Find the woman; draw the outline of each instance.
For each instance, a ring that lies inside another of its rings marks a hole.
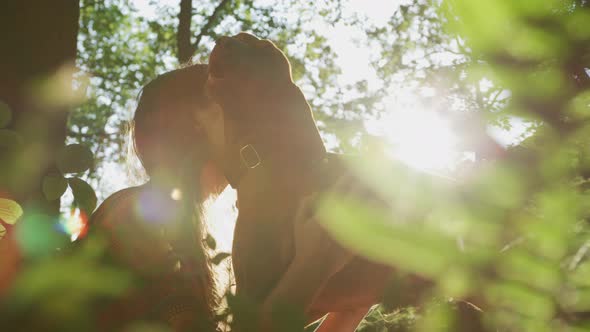
[[[206,65],[193,65],[161,75],[146,85],[141,94],[133,121],[133,145],[137,155],[150,178],[146,184],[122,190],[109,197],[93,215],[91,221],[92,232],[103,230],[108,238],[108,250],[113,260],[140,277],[143,282],[134,288],[122,299],[104,306],[99,312],[99,322],[105,330],[117,329],[133,321],[155,321],[166,324],[174,330],[215,330],[213,310],[216,303],[213,278],[203,243],[202,225],[199,221],[199,205],[210,196],[220,192],[226,185],[225,180],[208,161],[208,147],[216,142],[210,142],[199,123],[221,115],[220,111],[205,95],[204,88],[208,71]]]
[[[199,330],[213,329],[214,287],[202,242],[201,225],[195,221],[201,203],[210,196],[220,192],[228,183],[211,161],[213,152],[223,151],[224,133],[222,110],[208,99],[205,90],[208,72],[206,65],[194,65],[161,75],[143,89],[134,118],[134,146],[137,154],[150,178],[149,182],[141,186],[122,190],[109,197],[93,215],[91,223],[95,229],[105,230],[109,237],[109,249],[114,259],[145,279],[145,286],[135,288],[128,297],[109,306],[100,315],[106,330],[136,320],[155,319],[166,323],[176,330]],[[312,219],[299,217],[298,228],[306,231],[296,232],[296,258],[261,308],[263,325],[268,324],[274,307],[288,302],[304,309],[310,304],[323,283],[348,255],[339,250],[326,250],[327,238]],[[322,269],[318,269],[317,260],[307,259],[311,256],[319,258],[318,252],[331,259],[323,259]],[[301,274],[314,277],[301,280]],[[273,330],[261,326],[255,330]]]

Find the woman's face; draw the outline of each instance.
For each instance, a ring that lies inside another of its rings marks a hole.
[[[206,109],[199,109],[194,112],[195,116],[195,123],[196,127],[205,133],[208,143],[210,146],[213,159],[217,159],[223,151],[225,143],[224,121],[222,109],[217,103],[211,103]]]

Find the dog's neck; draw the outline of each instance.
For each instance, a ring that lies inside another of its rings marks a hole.
[[[237,137],[233,143],[228,145],[225,158],[225,174],[230,184],[240,192],[249,191],[255,186],[257,191],[270,187],[297,186],[305,182],[305,175],[314,164],[322,160],[326,155],[326,150],[314,122],[310,119],[298,125],[292,125],[265,127],[259,127],[247,134]]]

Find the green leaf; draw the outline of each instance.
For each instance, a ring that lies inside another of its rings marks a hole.
[[[4,128],[9,124],[12,119],[12,112],[9,106],[5,103],[1,101],[0,102],[0,128]]]
[[[454,241],[445,234],[438,232],[434,229],[429,229],[423,225],[414,221],[410,222],[399,222],[383,208],[378,208],[354,199],[329,195],[322,199],[318,212],[319,220],[332,237],[347,248],[372,260],[393,266],[401,270],[435,278],[451,266],[461,263],[465,258],[459,253]]]
[[[74,205],[78,207],[88,215],[90,215],[94,210],[96,206],[97,202],[97,198],[95,193],[92,187],[88,183],[83,180],[79,178],[68,178],[68,183],[73,192],[74,200]]]
[[[0,240],[6,235],[7,231],[5,227],[1,224],[0,225]]]
[[[56,163],[58,168],[63,174],[70,173],[76,173],[83,172],[89,169],[93,164],[93,155],[89,148],[85,146],[78,144],[73,144],[66,146],[59,152],[57,156]]]
[[[43,192],[47,200],[52,201],[60,198],[63,194],[67,188],[68,184],[66,179],[61,175],[54,174],[56,175],[48,175],[43,178],[42,187]]]
[[[65,309],[68,317],[78,317],[89,312],[88,310],[97,298],[120,296],[125,289],[130,286],[133,280],[133,276],[127,272],[111,264],[106,264],[93,258],[93,248],[88,248],[85,242],[66,255],[60,255],[37,261],[35,264],[29,264],[20,274],[13,287],[14,293],[19,300],[15,306],[23,306],[27,308],[38,303],[48,303],[46,299],[56,293],[62,293],[65,297],[60,297],[59,306]],[[75,296],[67,295],[74,292]],[[86,310],[79,310],[82,306]]]
[[[213,250],[217,249],[216,248],[216,241],[213,236],[210,235],[212,234],[207,234],[206,239],[205,237],[205,242],[208,247]]]
[[[231,256],[231,254],[230,253],[222,252],[223,253],[219,253],[212,258],[212,260],[211,260],[214,265],[218,265],[225,259]]]
[[[23,212],[22,208],[16,201],[4,198],[0,198],[0,219],[8,224],[15,224],[18,219],[22,216]]]

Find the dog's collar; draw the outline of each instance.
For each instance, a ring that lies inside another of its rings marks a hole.
[[[224,173],[229,183],[233,188],[237,189],[243,176],[250,171],[255,169],[264,168],[269,171],[275,167],[292,170],[308,168],[310,164],[322,159],[326,156],[326,150],[312,116],[310,108],[299,88],[291,82],[286,86],[282,85],[271,87],[264,92],[265,96],[258,97],[266,102],[262,107],[269,109],[277,108],[277,111],[266,112],[263,121],[259,119],[253,120],[230,112],[225,122],[226,128],[226,142],[222,165]],[[245,113],[257,114],[254,110],[246,109]],[[240,105],[233,105],[236,110]],[[277,101],[291,101],[286,103]]]
[[[243,141],[247,143],[236,144],[233,149],[229,149],[226,153],[224,172],[229,184],[235,189],[238,188],[243,177],[250,171],[261,168],[270,168],[274,166],[283,168],[294,169],[304,169],[311,168],[326,158],[327,154],[323,144],[313,144],[313,146],[307,142],[289,142],[286,147],[272,140],[263,141],[250,139]],[[299,137],[293,137],[294,141],[300,139]]]
[[[226,165],[225,166],[224,172],[228,182],[234,189],[237,189],[243,177],[249,170],[257,168],[263,165],[263,158],[264,154],[258,151],[257,147],[253,144],[247,143],[238,148],[237,155],[230,155],[225,158]]]
[[[260,154],[256,148],[256,147],[251,144],[246,144],[240,148],[239,152],[241,165],[246,169],[252,169],[256,168],[262,164],[262,160]]]

